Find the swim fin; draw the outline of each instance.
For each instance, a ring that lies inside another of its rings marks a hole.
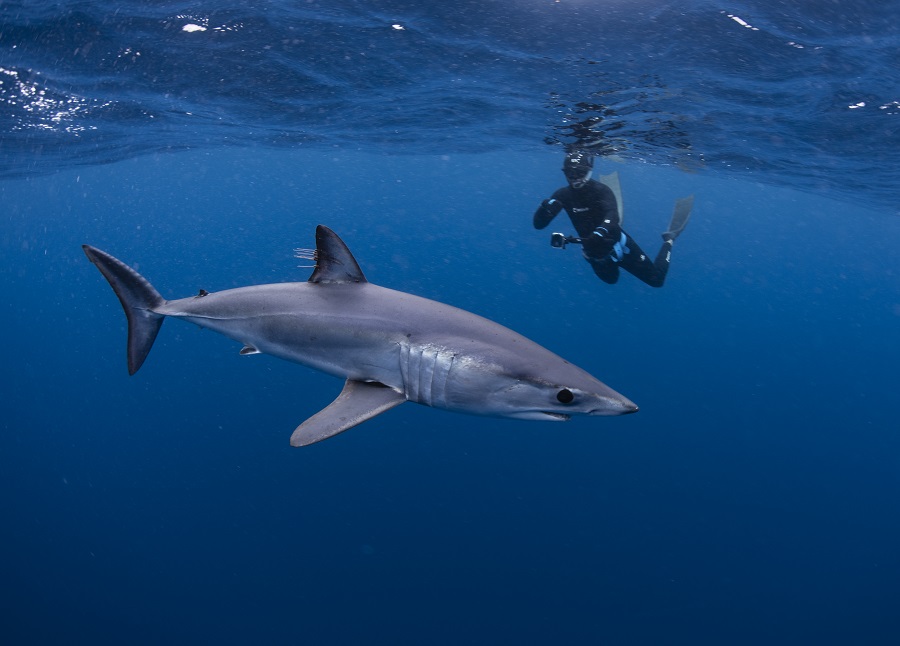
[[[678,199],[675,204],[674,211],[667,231],[662,234],[663,239],[667,241],[673,240],[679,236],[686,226],[689,220],[695,196],[691,195],[684,198]]]
[[[618,175],[617,171],[610,174],[600,176],[599,181],[610,188],[616,197],[619,219],[619,226],[622,226],[624,221],[624,213],[621,189]]]

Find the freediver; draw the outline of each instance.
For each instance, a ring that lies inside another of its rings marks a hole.
[[[688,222],[693,202],[693,195],[678,200],[667,231],[662,234],[663,243],[655,259],[651,261],[631,236],[622,229],[622,216],[617,174],[604,177],[602,182],[592,178],[593,168],[593,156],[586,152],[577,150],[567,154],[562,169],[568,184],[556,190],[550,198],[543,201],[532,217],[535,229],[544,229],[564,208],[577,232],[577,237],[556,233],[551,234],[551,245],[563,249],[567,243],[581,243],[584,258],[602,281],[612,285],[619,280],[619,266],[652,287],[662,287],[669,268],[673,244]]]

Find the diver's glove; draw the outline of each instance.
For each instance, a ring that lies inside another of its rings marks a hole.
[[[598,259],[607,256],[616,242],[607,227],[601,225],[595,228],[590,235],[582,239],[584,250],[587,255]]]
[[[535,212],[533,218],[534,228],[541,229],[547,226],[560,211],[563,205],[557,200],[552,198],[544,200]]]

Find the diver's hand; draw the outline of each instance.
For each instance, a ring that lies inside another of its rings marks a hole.
[[[586,253],[592,257],[601,258],[608,254],[615,242],[607,228],[603,226],[598,226],[592,232],[590,236],[583,238],[582,242]]]
[[[551,198],[543,201],[533,215],[533,225],[535,229],[543,229],[552,221],[562,208],[562,204],[556,199]]]

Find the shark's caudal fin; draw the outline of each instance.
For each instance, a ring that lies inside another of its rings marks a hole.
[[[323,225],[318,225],[316,229],[316,249],[315,253],[316,267],[308,282],[313,283],[363,283],[367,282],[357,262],[347,246],[332,230]]]
[[[157,292],[149,282],[129,266],[109,254],[88,245],[83,245],[83,249],[90,261],[95,264],[110,284],[122,305],[128,321],[127,357],[129,374],[133,375],[142,365],[153,344],[165,316],[155,313],[153,309],[165,303],[165,299]]]

